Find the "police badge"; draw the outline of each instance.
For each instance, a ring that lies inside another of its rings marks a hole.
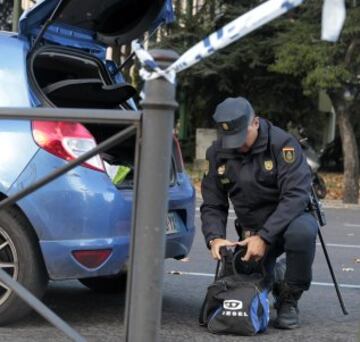
[[[223,125],[222,126],[223,130],[228,131],[229,129],[229,125],[225,122],[221,124]]]
[[[285,162],[289,163],[293,163],[295,160],[295,152],[293,147],[284,147],[282,150],[283,158]]]
[[[264,162],[264,166],[267,171],[271,171],[273,168],[273,161],[271,160],[267,160]]]

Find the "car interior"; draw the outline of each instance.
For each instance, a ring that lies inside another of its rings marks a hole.
[[[38,51],[31,59],[31,69],[34,82],[41,94],[47,101],[57,107],[82,108],[90,108],[115,109],[121,106],[126,106],[126,101],[135,96],[137,93],[136,89],[129,84],[125,83],[121,84],[116,84],[112,81],[108,72],[103,63],[98,59],[88,54],[84,54],[68,49],[45,48]]]
[[[29,59],[29,72],[32,83],[40,98],[46,106],[69,108],[116,109],[132,109],[126,101],[137,95],[136,89],[127,83],[117,84],[112,80],[107,69],[101,60],[89,54],[68,48],[52,46],[47,46],[37,50]],[[117,146],[101,154],[102,159],[110,166],[125,166],[132,169],[118,188],[133,188],[136,140],[132,137]],[[103,141],[123,129],[121,125],[117,126],[100,124],[88,124],[84,124],[98,143]],[[175,178],[175,165],[171,169],[171,183],[174,184]]]

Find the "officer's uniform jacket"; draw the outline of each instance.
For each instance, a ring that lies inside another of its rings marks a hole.
[[[213,238],[225,238],[229,203],[228,198],[232,202],[239,224],[243,229],[256,231],[270,245],[285,229],[292,220],[303,213],[308,208],[311,183],[310,170],[303,155],[301,147],[294,137],[264,119],[260,119],[259,135],[249,153],[242,155],[239,151],[221,149],[221,141],[217,140],[207,149],[206,158],[209,163],[209,170],[204,176],[201,187],[203,202],[201,209],[202,228],[207,245]]]

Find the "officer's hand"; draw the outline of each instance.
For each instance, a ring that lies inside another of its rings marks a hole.
[[[254,235],[249,237],[244,240],[239,242],[238,244],[242,246],[247,246],[247,251],[245,255],[242,259],[244,261],[248,261],[252,259],[256,260],[257,261],[261,260],[264,256],[267,248],[267,245],[265,241],[258,235]]]
[[[213,240],[212,239],[211,251],[212,257],[216,260],[221,260],[220,249],[220,248],[225,247],[234,247],[238,245],[240,243],[224,239],[218,238]]]

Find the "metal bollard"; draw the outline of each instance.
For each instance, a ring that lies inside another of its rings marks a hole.
[[[174,122],[174,112],[177,107],[175,99],[175,86],[162,78],[146,82],[145,87],[146,98],[142,104],[144,109],[138,157],[139,162],[134,193],[134,202],[132,232],[130,251],[129,270],[125,314],[126,342],[158,341],[161,319],[162,298],[165,246],[165,229],[168,206],[168,191],[170,180],[170,173],[172,142],[172,133]],[[163,69],[179,57],[175,52],[167,50],[153,50],[151,53]]]

